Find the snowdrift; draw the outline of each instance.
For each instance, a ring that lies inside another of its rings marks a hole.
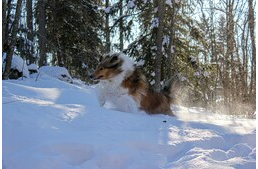
[[[245,169],[254,169],[256,162],[256,131],[255,120],[226,118],[226,117],[176,107],[177,118],[163,115],[147,116],[144,112],[132,113],[122,112],[100,107],[93,87],[87,86],[81,87],[63,82],[51,77],[43,75],[36,82],[33,78],[21,80],[10,80],[2,82],[3,100],[2,118],[3,134],[3,169],[10,169],[162,169],[198,169],[228,169],[232,168]]]

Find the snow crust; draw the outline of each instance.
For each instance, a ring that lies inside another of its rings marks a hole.
[[[162,115],[148,115],[143,112],[132,113],[112,110],[107,107],[100,107],[96,93],[96,86],[76,85],[63,82],[55,78],[42,74],[36,82],[33,78],[22,80],[3,80],[2,85],[2,149],[2,160],[4,169],[125,169],[184,169],[209,168],[228,169],[232,168],[243,169],[254,169],[256,162],[256,121],[248,119],[233,119],[227,116],[209,113],[199,108],[188,109],[177,105],[172,107],[178,117],[173,117]]]

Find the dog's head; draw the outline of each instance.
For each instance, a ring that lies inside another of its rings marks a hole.
[[[113,54],[109,54],[102,56],[101,56],[99,65],[98,65],[96,70],[94,72],[90,77],[91,79],[96,80],[107,80],[111,79],[116,76],[122,72],[122,68],[123,60],[119,57],[119,53],[115,53]]]

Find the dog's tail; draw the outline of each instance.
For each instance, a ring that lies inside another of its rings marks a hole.
[[[170,80],[165,81],[164,85],[162,86],[161,93],[165,95],[168,99],[169,98],[171,104],[176,104],[177,102],[177,100],[178,96],[184,85],[184,84],[180,75],[176,75],[169,79]]]

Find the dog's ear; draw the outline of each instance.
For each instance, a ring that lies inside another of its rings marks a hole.
[[[110,61],[110,63],[116,63],[118,60],[118,55],[114,54],[116,55],[113,55]]]
[[[99,62],[101,62],[106,58],[110,58],[110,54],[103,54],[105,55],[101,55],[99,59]]]

